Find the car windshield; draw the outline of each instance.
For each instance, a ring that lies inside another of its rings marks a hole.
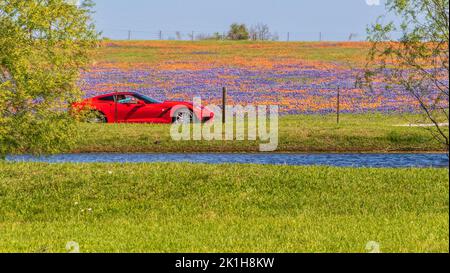
[[[135,97],[146,102],[146,103],[150,103],[157,104],[161,103],[160,101],[153,99],[144,95],[138,94],[134,94]]]

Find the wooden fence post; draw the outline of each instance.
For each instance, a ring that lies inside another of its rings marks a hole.
[[[338,86],[337,93],[337,124],[341,123],[340,122],[340,89]]]
[[[226,122],[226,108],[227,92],[226,87],[223,87],[222,92],[223,97],[221,98],[223,98],[222,103],[222,123],[225,124]]]

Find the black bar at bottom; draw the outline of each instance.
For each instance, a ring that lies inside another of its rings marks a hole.
[[[47,270],[52,268],[56,261],[70,266],[70,270],[82,272],[93,265],[103,269],[123,270],[128,273],[132,269],[136,269],[140,272],[260,272],[308,272],[331,268],[335,270],[341,269],[346,270],[351,268],[358,269],[362,272],[368,267],[378,268],[381,272],[383,260],[388,262],[388,268],[392,269],[397,266],[403,270],[411,268],[417,270],[421,268],[428,269],[432,267],[446,264],[449,256],[448,254],[0,254],[0,262],[3,266],[10,264],[17,270],[24,266],[32,265],[33,269],[43,268]],[[55,269],[61,268],[55,265]]]

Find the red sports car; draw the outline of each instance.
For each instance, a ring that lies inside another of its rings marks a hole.
[[[95,118],[90,118],[89,122],[114,123],[178,123],[201,122],[205,122],[213,119],[214,113],[206,108],[202,107],[198,109],[191,102],[167,101],[161,102],[140,94],[133,92],[120,92],[97,96],[72,105],[72,108],[76,110],[86,109],[95,114]]]

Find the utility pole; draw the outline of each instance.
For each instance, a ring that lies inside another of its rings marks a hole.
[[[291,41],[290,40],[290,32],[288,32],[287,35],[287,42]]]
[[[193,30],[192,33],[192,41],[196,40],[195,39],[194,36],[195,32]]]
[[[128,32],[128,40],[131,40],[132,32],[130,29]]]
[[[162,40],[162,32],[160,29],[159,34],[159,40]]]
[[[319,40],[321,43],[322,39],[322,32],[319,32]]]

